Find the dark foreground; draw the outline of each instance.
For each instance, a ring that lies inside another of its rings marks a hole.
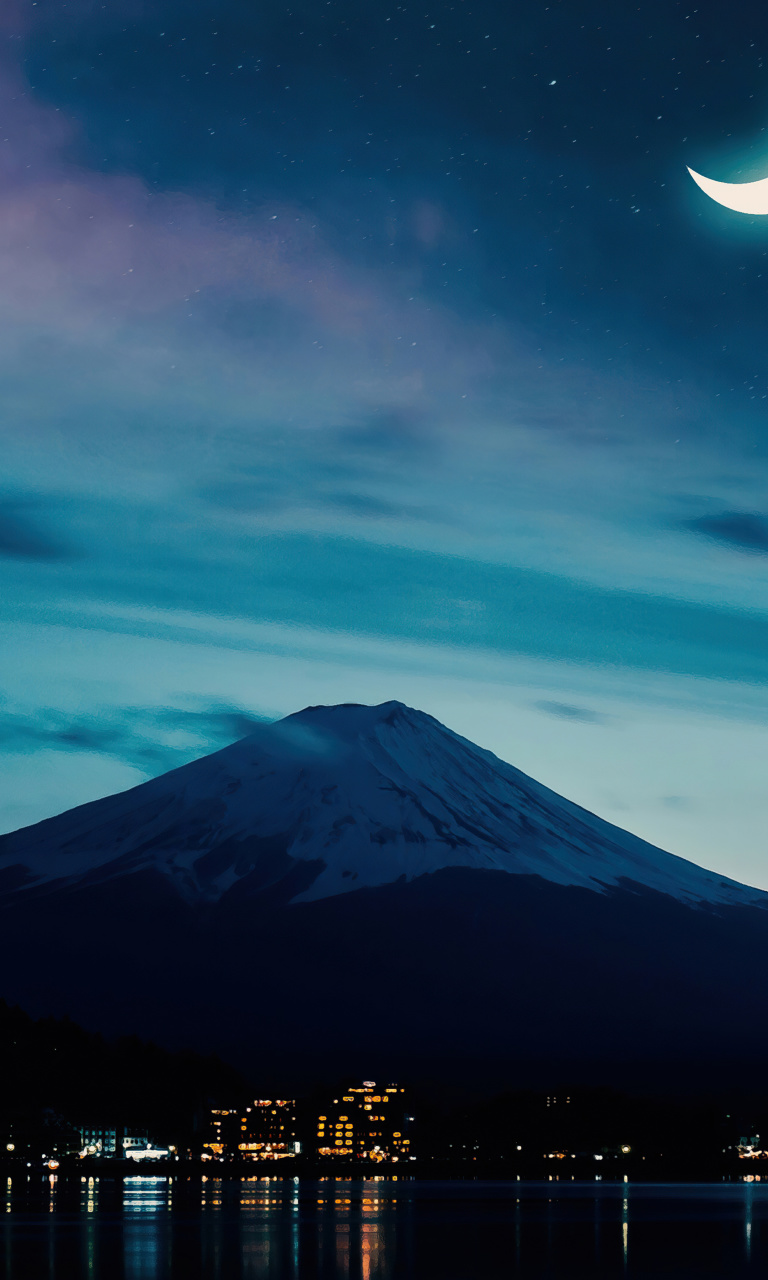
[[[495,1280],[512,1276],[527,1280],[623,1280],[627,1277],[684,1280],[756,1277],[768,1268],[768,1183],[654,1184],[611,1182],[417,1182],[394,1180],[197,1179],[136,1176],[132,1178],[42,1178],[38,1174],[9,1179],[0,1229],[0,1273],[8,1280],[297,1280]]]

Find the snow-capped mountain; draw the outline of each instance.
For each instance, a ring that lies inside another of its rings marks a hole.
[[[400,1076],[475,1088],[574,1081],[646,1086],[652,1077],[687,1088],[696,1080],[719,1088],[726,1079],[761,1085],[768,1056],[768,896],[661,851],[573,805],[420,712],[389,704],[307,709],[220,751],[127,792],[93,803],[0,839],[0,995],[36,1014],[69,1014],[82,1024],[111,1034],[138,1033],[167,1045],[217,1051],[270,1087],[304,1086],[337,1076]]]
[[[352,705],[308,708],[215,753],[126,792],[82,807],[0,839],[0,883],[23,895],[31,889],[125,876],[150,868],[166,877],[188,901],[215,902],[242,881],[278,879],[298,862],[311,864],[312,873],[292,899],[304,902],[417,877],[451,867],[539,876],[548,881],[604,892],[609,887],[635,885],[667,894],[685,903],[768,905],[768,896],[660,850],[567,801],[423,713],[394,702],[375,707]]]

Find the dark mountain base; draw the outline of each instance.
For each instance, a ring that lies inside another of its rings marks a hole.
[[[0,1128],[3,1158],[13,1164],[23,1157],[24,1144],[17,1134],[50,1138],[35,1146],[36,1152],[51,1150],[51,1135],[58,1127],[68,1131],[71,1122],[85,1118],[87,1123],[117,1124],[192,1139],[195,1123],[202,1120],[210,1106],[250,1097],[247,1080],[215,1057],[188,1053],[172,1053],[129,1036],[110,1042],[67,1019],[45,1018],[37,1021],[0,1000],[0,1056],[3,1089],[0,1098]],[[17,1145],[14,1154],[6,1152],[5,1142],[12,1132]]]
[[[286,899],[299,890],[285,881],[264,890],[242,881],[213,908],[188,907],[155,872],[66,891],[33,892],[0,910],[0,993],[35,1014],[68,1014],[95,1031],[146,1036],[168,1047],[218,1053],[267,1088],[299,1089],[341,1076],[392,1077],[464,1092],[546,1086],[560,1081],[677,1091],[758,1087],[768,1064],[768,913],[754,907],[689,908],[668,897],[631,886],[605,895],[506,873],[448,869],[412,881],[292,906]]]

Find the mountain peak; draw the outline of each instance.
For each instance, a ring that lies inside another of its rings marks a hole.
[[[353,704],[309,707],[256,731],[233,745],[119,795],[98,801],[0,839],[0,881],[21,892],[150,870],[165,876],[188,901],[212,901],[254,885],[285,880],[295,901],[308,901],[420,877],[451,867],[525,875],[603,893],[610,890],[654,890],[690,904],[768,904],[768,896],[657,849],[566,800],[422,712],[392,700],[376,706]]]
[[[344,738],[355,737],[371,732],[380,724],[391,724],[404,719],[418,724],[420,720],[427,721],[431,719],[424,713],[413,709],[401,702],[393,700],[376,705],[349,703],[310,706],[285,718],[283,724],[298,722],[316,727],[326,728]]]

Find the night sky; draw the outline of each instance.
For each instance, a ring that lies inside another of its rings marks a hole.
[[[470,2],[405,4],[352,0],[257,4],[252,0],[5,0],[0,11],[0,352],[1,492],[0,830],[8,830],[142,780],[313,702],[401,700],[421,708],[602,816],[701,863],[768,888],[768,432],[768,220],[725,210],[697,189],[685,167],[734,183],[768,176],[768,11],[760,4]]]

